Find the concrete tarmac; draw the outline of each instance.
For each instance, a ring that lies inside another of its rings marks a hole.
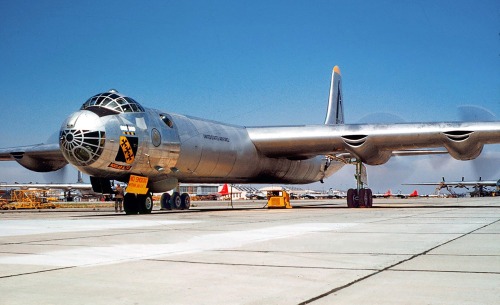
[[[376,200],[372,209],[347,209],[343,200],[293,201],[294,209],[263,209],[265,202],[233,202],[234,209],[227,209],[228,202],[199,203],[189,211],[155,211],[150,215],[125,216],[110,209],[66,209],[31,211],[0,211],[0,304],[276,304],[500,304],[500,198]]]

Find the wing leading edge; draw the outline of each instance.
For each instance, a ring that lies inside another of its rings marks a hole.
[[[16,161],[23,166],[31,170],[39,172],[46,172],[58,170],[68,164],[61,151],[58,144],[39,144],[35,145],[0,149],[0,161]]]
[[[453,158],[460,160],[468,160],[476,158],[481,152],[484,144],[491,144],[500,143],[500,122],[461,122],[459,123],[423,123],[401,124],[367,124],[345,125],[313,125],[284,127],[263,127],[247,128],[248,133],[256,148],[263,154],[270,157],[307,158],[321,154],[333,154],[348,153],[366,164],[373,165],[385,164],[395,152],[428,148],[439,148],[444,147]],[[430,150],[428,154],[435,154],[435,151]]]

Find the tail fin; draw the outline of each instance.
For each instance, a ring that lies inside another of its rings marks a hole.
[[[344,114],[343,109],[342,94],[341,73],[339,67],[335,66],[333,69],[332,74],[330,91],[326,118],[324,124],[329,125],[340,124],[344,124]]]
[[[226,184],[224,184],[221,190],[222,191],[217,192],[222,196],[224,196],[229,194],[228,187],[228,185]]]
[[[419,195],[418,196],[418,192],[419,191],[415,190],[408,196],[411,197],[418,197]]]

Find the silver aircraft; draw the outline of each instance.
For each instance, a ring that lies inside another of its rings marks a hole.
[[[410,183],[406,183],[402,185],[417,185],[432,186],[436,186],[436,191],[443,189],[447,189],[451,194],[455,194],[450,188],[464,188],[469,189],[469,187],[473,187],[475,190],[471,192],[470,191],[471,195],[481,197],[485,195],[490,194],[491,196],[492,191],[485,190],[486,187],[493,187],[498,193],[500,190],[500,180],[482,180],[481,176],[478,180],[473,180],[465,181],[463,176],[461,181],[446,181],[443,176],[441,182],[428,182]]]
[[[412,155],[446,153],[459,160],[472,160],[481,153],[484,144],[500,143],[500,122],[420,123],[398,124],[344,124],[341,75],[340,70],[336,65],[332,72],[330,91],[325,123],[321,125],[260,127],[236,126],[144,107],[133,99],[113,90],[93,96],[84,103],[79,110],[65,119],[60,130],[59,142],[10,148],[0,149],[0,161],[14,160],[30,170],[44,172],[57,170],[69,163],[90,176],[94,191],[110,192],[110,179],[128,183],[124,203],[126,214],[150,213],[153,207],[151,193],[164,192],[174,189],[181,183],[258,183],[303,184],[322,181],[348,164],[356,164],[357,187],[348,191],[347,202],[349,207],[372,206],[372,191],[367,186],[365,164],[372,165],[385,164],[393,155]],[[190,208],[189,195],[174,192],[171,198],[166,192],[162,198],[162,203],[169,202],[172,208]]]

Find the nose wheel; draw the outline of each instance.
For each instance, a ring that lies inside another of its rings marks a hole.
[[[150,193],[143,195],[131,193],[127,193],[124,197],[124,204],[123,202],[125,212],[127,215],[136,214],[150,214],[153,208],[154,204],[152,196]]]
[[[368,188],[364,188],[364,185],[367,185],[367,179],[366,168],[360,160],[356,160],[356,172],[355,176],[357,184],[357,189],[349,189],[347,193],[347,204],[348,208],[355,208],[362,207],[371,208],[373,204],[372,190]]]

